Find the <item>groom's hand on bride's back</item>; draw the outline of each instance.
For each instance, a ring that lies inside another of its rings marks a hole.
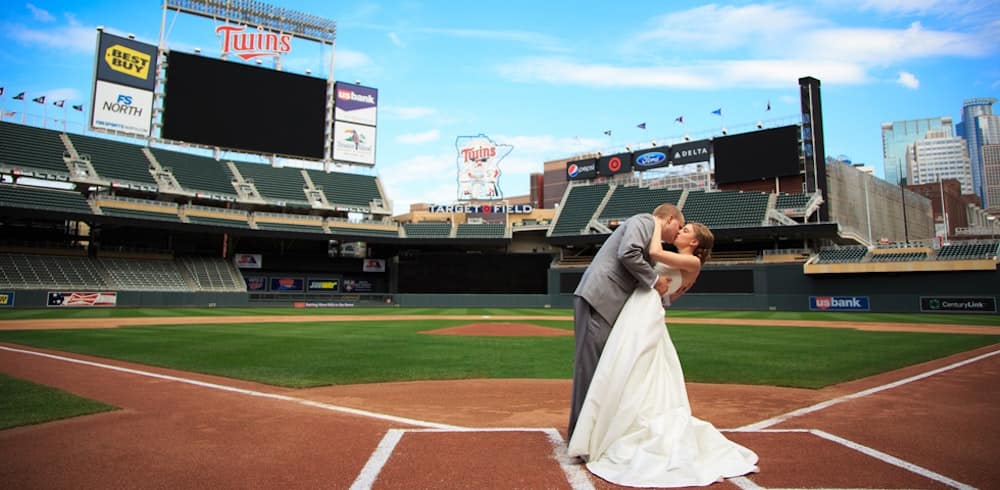
[[[665,295],[669,289],[670,282],[670,278],[666,276],[660,275],[655,282],[654,287],[661,297]]]

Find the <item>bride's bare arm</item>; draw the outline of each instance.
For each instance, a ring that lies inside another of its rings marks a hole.
[[[695,272],[697,274],[701,267],[701,261],[696,257],[689,254],[683,254],[669,251],[662,249],[661,236],[661,226],[659,222],[655,220],[654,230],[648,250],[651,259],[684,272]]]

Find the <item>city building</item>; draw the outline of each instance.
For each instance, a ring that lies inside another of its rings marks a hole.
[[[906,183],[908,175],[906,156],[907,151],[917,140],[925,138],[929,131],[940,130],[946,130],[949,134],[954,135],[953,125],[951,117],[929,118],[882,123],[883,161],[883,169],[885,180],[890,183],[895,184]]]
[[[983,203],[983,208],[994,207],[998,204],[988,201],[984,179],[984,173],[982,149],[983,145],[994,144],[1000,144],[1000,117],[992,114],[992,105],[997,102],[997,98],[974,98],[963,101],[962,119],[957,128],[957,133],[966,140],[972,171],[973,190]]]
[[[986,202],[983,207],[989,213],[994,216],[1000,216],[1000,144],[989,144],[982,146],[982,153],[983,171]]]
[[[917,140],[906,150],[906,169],[909,176],[908,182],[912,185],[935,183],[943,179],[957,179],[961,184],[961,194],[973,194],[972,172],[965,142],[961,137],[955,136],[947,129],[928,131],[925,137]]]

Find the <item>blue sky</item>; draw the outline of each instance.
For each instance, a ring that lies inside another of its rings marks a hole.
[[[355,81],[380,90],[376,168],[396,213],[406,212],[411,202],[451,203],[457,197],[455,137],[483,134],[515,148],[501,164],[501,190],[508,196],[528,194],[528,174],[542,171],[542,162],[585,152],[676,141],[686,133],[698,138],[719,134],[724,124],[730,132],[748,131],[759,121],[772,125],[794,122],[799,110],[797,78],[810,75],[821,80],[827,154],[869,164],[882,177],[880,123],[895,120],[950,116],[958,123],[963,99],[1000,95],[1000,3],[986,0],[836,0],[815,2],[717,3],[642,1],[618,2],[548,2],[514,0],[503,2],[459,3],[439,1],[369,2],[271,1],[275,5],[338,21],[334,74],[337,80]],[[115,34],[134,33],[139,41],[158,42],[163,18],[160,1],[14,1],[0,13],[0,83],[4,110],[42,112],[41,106],[10,100],[17,93],[67,100],[67,105],[90,102],[97,25]],[[212,20],[169,12],[166,18],[168,48],[217,56],[221,47]],[[327,73],[330,49],[297,39],[282,63],[284,71]],[[71,130],[83,128],[85,115],[67,111]],[[62,117],[59,108],[46,107],[48,117]]]

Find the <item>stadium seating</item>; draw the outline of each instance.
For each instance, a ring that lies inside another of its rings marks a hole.
[[[618,219],[625,219],[636,214],[652,212],[654,208],[660,204],[666,203],[677,204],[683,193],[683,190],[670,190],[663,188],[656,189],[644,187],[619,185],[613,191],[599,218],[602,221]]]
[[[190,223],[243,228],[249,228],[248,213],[245,211],[233,209],[216,208],[194,205],[182,206],[182,213]]]
[[[871,255],[870,262],[910,262],[927,260],[928,254],[924,252],[900,252],[896,253],[880,253]]]
[[[1000,252],[998,249],[1000,242],[976,242],[972,243],[953,243],[942,246],[937,255],[937,260],[957,260],[980,259],[987,259],[996,258]]]
[[[708,192],[699,190],[688,192],[683,205],[682,210],[686,221],[703,223],[710,228],[729,228],[762,226],[767,212],[769,194],[760,192],[748,192],[730,191]]]
[[[419,223],[405,223],[403,227],[407,237],[414,238],[448,238],[451,234],[452,225],[448,222],[421,222]]]
[[[242,162],[233,162],[235,166],[244,179],[252,179],[261,196],[270,201],[292,206],[311,207],[304,190],[306,183],[301,176],[301,169],[295,168],[277,168],[262,164]]]
[[[276,231],[285,231],[311,233],[325,233],[323,218],[316,216],[297,215],[291,214],[258,212],[252,215],[252,221],[258,229]]]
[[[375,177],[337,172],[328,173],[314,170],[306,170],[314,185],[322,187],[328,202],[333,206],[339,206],[370,208],[372,200],[380,200],[385,201],[379,190]]]
[[[98,260],[108,277],[110,286],[117,290],[190,291],[195,290],[192,284],[188,283],[177,263],[172,260],[159,260],[112,258],[100,258]]]
[[[232,177],[227,166],[211,158],[202,156],[154,148],[149,148],[162,167],[169,168],[176,179],[185,190],[213,194],[221,194],[235,197],[237,194],[231,183]]]
[[[221,258],[199,257],[185,257],[180,259],[181,266],[187,271],[198,290],[205,291],[240,292],[246,291],[246,286],[237,268],[230,262]]]
[[[859,262],[867,255],[868,251],[867,247],[846,247],[842,248],[827,248],[821,249],[817,256],[816,263],[836,263]]]
[[[489,223],[477,224],[462,223],[457,225],[456,234],[456,238],[504,238],[506,228],[504,224],[493,224]]]
[[[36,171],[51,172],[61,175],[68,175],[69,171],[63,157],[67,150],[60,136],[60,132],[41,128],[0,121],[0,165],[25,170],[30,170],[33,175]]]
[[[808,205],[811,195],[807,194],[791,194],[779,193],[776,200],[775,209],[797,209],[804,208]]]
[[[4,207],[16,207],[30,209],[65,211],[88,214],[93,214],[87,200],[80,193],[73,191],[48,188],[16,185],[0,184],[0,204]]]
[[[580,185],[571,187],[564,200],[557,218],[550,232],[550,236],[580,235],[593,217],[599,206],[607,194],[610,187],[608,184],[595,184],[593,185]]]
[[[97,172],[100,178],[116,182],[128,182],[146,185],[153,189],[157,188],[155,181],[149,170],[150,163],[143,152],[141,146],[107,139],[77,134],[67,134],[73,146],[81,156],[89,155],[91,164]]]
[[[62,288],[82,290],[107,289],[110,285],[105,279],[99,267],[87,256],[58,256],[0,253],[0,282],[5,288],[18,289],[49,289]]]

